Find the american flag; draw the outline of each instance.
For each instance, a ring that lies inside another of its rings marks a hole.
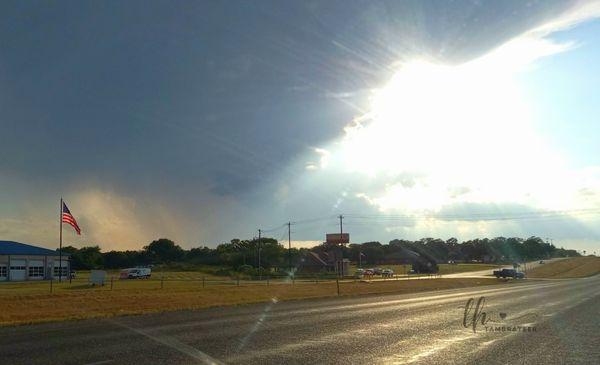
[[[73,227],[79,236],[81,233],[81,231],[75,219],[68,208],[66,204],[63,202],[62,211],[62,222],[70,224]]]

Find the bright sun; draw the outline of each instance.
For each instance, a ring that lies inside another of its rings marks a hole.
[[[500,63],[497,59],[484,57],[458,66],[448,66],[419,61],[404,64],[385,87],[375,92],[371,101],[371,112],[361,117],[361,121],[346,129],[346,135],[333,155],[346,172],[362,174],[371,179],[387,179],[386,192],[373,200],[384,210],[400,206],[418,209],[435,209],[457,198],[451,191],[461,191],[465,198],[481,201],[513,201],[528,196],[527,186],[539,182],[547,168],[557,163],[550,155],[533,129],[530,113],[515,79],[515,70]],[[410,189],[406,189],[406,183],[394,183],[394,177],[405,175],[423,177],[409,182]]]
[[[467,165],[472,166],[503,163],[518,155],[513,148],[505,148],[503,141],[508,143],[526,133],[527,112],[518,95],[517,90],[506,75],[492,73],[469,64],[453,67],[421,62],[414,62],[404,66],[385,87],[375,93],[372,100],[372,112],[368,117],[369,121],[364,128],[350,128],[344,144],[348,147],[346,164],[348,168],[372,174],[397,172],[409,170],[454,169]]]

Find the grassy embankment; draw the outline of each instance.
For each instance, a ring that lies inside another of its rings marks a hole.
[[[576,278],[592,276],[600,273],[600,257],[578,257],[576,258],[570,258],[557,261],[541,265],[527,272],[527,276],[530,278]]]

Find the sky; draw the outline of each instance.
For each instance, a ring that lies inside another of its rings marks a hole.
[[[287,239],[286,222],[292,222],[293,245],[304,246],[322,242],[326,233],[339,231],[338,215],[344,215],[343,228],[355,242],[431,237],[467,239],[502,236],[538,236],[564,247],[600,252],[600,122],[600,95],[596,89],[600,81],[600,3],[591,1],[304,1],[300,2],[180,1],[64,1],[60,2],[4,1],[0,3],[0,239],[58,247],[60,197],[64,198],[83,231],[81,237],[65,226],[64,243],[76,246],[98,245],[104,250],[138,249],[159,237],[169,237],[185,248],[214,245],[236,238],[253,238],[261,228],[267,236]]]

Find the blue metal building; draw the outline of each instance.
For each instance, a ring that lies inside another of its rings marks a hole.
[[[59,252],[57,251],[22,243],[11,241],[0,241],[0,281],[30,281],[39,280],[58,279],[60,275],[66,279],[70,271],[69,260],[69,255],[63,252],[61,266]],[[59,272],[62,265],[62,274]]]

